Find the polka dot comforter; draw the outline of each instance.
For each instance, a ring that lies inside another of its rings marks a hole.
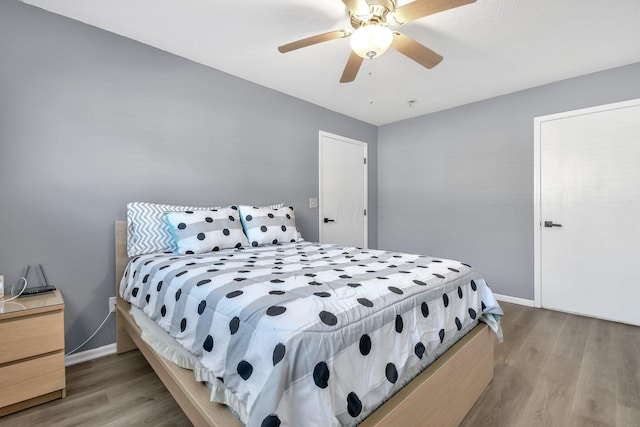
[[[486,283],[469,265],[457,261],[407,254],[306,242],[299,242],[252,248],[234,249],[198,255],[148,254],[132,259],[122,280],[120,291],[122,297],[138,307],[198,359],[200,363],[221,381],[241,407],[234,408],[246,426],[335,426],[356,424],[373,411],[480,320],[484,320],[498,332],[501,310]]]

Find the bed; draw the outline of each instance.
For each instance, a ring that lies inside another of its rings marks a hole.
[[[139,348],[194,425],[242,426],[239,416],[250,425],[298,425],[303,416],[326,418],[320,409],[328,389],[327,384],[342,373],[359,369],[355,359],[370,352],[371,343],[389,342],[390,347],[382,350],[386,358],[396,353],[392,339],[411,329],[411,316],[429,319],[440,315],[436,304],[446,307],[467,294],[480,294],[480,277],[469,281],[466,264],[414,255],[349,248],[295,241],[206,254],[150,254],[129,259],[127,252],[127,222],[116,222],[117,321],[117,353]],[[467,302],[463,309],[471,316],[457,316],[451,330],[440,329],[434,340],[416,343],[415,355],[395,357],[415,359],[415,366],[387,363],[382,378],[366,379],[377,389],[362,395],[340,391],[346,399],[329,397],[327,401],[340,400],[343,408],[331,414],[333,421],[326,425],[390,426],[395,425],[458,425],[493,377],[493,338],[486,324],[478,323],[480,315]],[[193,372],[178,366],[159,354],[158,347],[150,344],[134,315],[143,311],[168,330],[181,329],[173,337],[200,357],[214,377],[217,369],[224,386],[245,397],[252,405],[240,406],[228,402],[234,411],[221,404],[210,401],[215,379],[209,379],[209,384],[195,380]],[[344,317],[360,317],[363,324],[377,321],[378,312],[371,311],[373,303],[385,305],[388,326],[379,326],[379,335],[344,332],[341,314],[332,315],[330,297],[357,300]],[[430,302],[419,304],[414,293],[416,287],[432,288],[418,279],[399,281],[398,274],[413,278],[420,267],[428,269],[433,280],[445,283],[445,271],[456,278]],[[241,324],[233,311],[225,312],[226,302],[243,299],[256,292],[266,295],[249,302],[268,301],[262,308],[253,307]],[[209,336],[196,326],[190,334],[186,326],[205,311],[206,301],[219,308],[212,314],[224,328],[212,328]],[[316,363],[315,355],[323,353],[323,345],[309,344],[324,341],[325,330],[335,329],[343,341],[330,361]],[[299,313],[316,310],[319,314],[303,329],[293,324],[290,331],[274,335],[273,320],[291,315],[287,324],[305,317]],[[190,301],[200,301],[200,297],[191,298],[218,276],[230,274],[215,299],[203,299],[197,307],[188,308]],[[248,327],[252,330],[242,347],[242,357],[236,357],[231,335]],[[363,296],[364,287],[355,281],[364,283],[384,281],[383,293]],[[269,348],[269,358],[251,354],[250,342]],[[250,380],[262,376],[261,387],[280,391],[267,393],[253,390]],[[214,344],[226,340],[224,356],[217,359],[207,352],[215,353]],[[227,376],[220,364],[229,363],[234,369],[238,359],[237,374]],[[297,294],[296,303],[278,303],[283,294]],[[303,403],[291,403],[291,395],[314,402],[307,409]],[[193,278],[174,285],[190,267]],[[173,327],[163,318],[183,318]],[[331,281],[343,283],[328,289],[320,285]],[[167,283],[164,290],[172,298],[161,297],[162,281]],[[213,273],[210,279],[203,279],[204,268]],[[402,304],[416,306],[415,310],[402,309]],[[301,289],[291,282],[307,281]],[[439,343],[450,341],[446,349],[439,349]],[[400,271],[388,276],[389,266]],[[133,314],[130,301],[140,309]],[[428,362],[429,366],[416,376],[414,371],[423,369]],[[152,294],[157,282],[159,295]],[[183,291],[187,297],[178,302]],[[197,310],[198,315],[183,314]],[[287,378],[285,387],[279,377]],[[347,338],[355,333],[360,339]],[[486,294],[481,305],[485,310]],[[309,347],[310,353],[299,353]]]

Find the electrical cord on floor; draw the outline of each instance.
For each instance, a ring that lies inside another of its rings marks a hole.
[[[4,303],[12,301],[20,297],[25,290],[28,284],[26,277],[22,277],[18,280],[22,279],[24,283],[22,288],[19,292],[18,294],[14,295],[10,298],[4,299],[5,298],[0,299],[0,303]],[[13,284],[11,288],[11,294],[13,294],[15,283]]]
[[[74,353],[81,348],[91,340],[101,329],[109,318],[113,312],[109,312],[100,325],[90,337],[88,338],[81,344],[74,349],[69,352],[64,355],[68,356]]]

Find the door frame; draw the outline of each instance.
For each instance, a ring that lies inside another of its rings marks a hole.
[[[318,220],[319,228],[319,240],[323,241],[323,202],[322,198],[323,192],[323,157],[322,150],[323,138],[326,137],[338,140],[345,143],[354,144],[363,147],[364,157],[366,163],[364,169],[364,186],[363,190],[364,194],[364,204],[366,212],[364,216],[364,238],[363,247],[368,248],[368,219],[370,210],[368,206],[368,144],[365,142],[345,137],[320,130],[319,133],[319,142],[318,146],[319,156],[319,204],[318,202],[319,214]]]
[[[541,151],[542,145],[541,136],[541,127],[544,122],[583,115],[612,110],[637,106],[640,106],[640,98],[627,101],[613,103],[559,113],[537,117],[534,118],[534,219],[533,223],[534,229],[534,306],[538,308],[542,308],[542,265],[541,261],[542,255],[541,251],[542,247],[541,243],[542,233],[541,200],[542,200],[541,189]]]

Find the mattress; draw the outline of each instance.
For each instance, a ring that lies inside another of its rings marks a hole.
[[[361,421],[480,320],[486,321],[498,334],[500,309],[484,279],[468,265],[461,262],[417,255],[301,242],[196,255],[150,254],[132,259],[121,282],[120,294],[152,320],[195,358],[198,371],[213,379],[218,400],[231,405],[247,426],[294,425],[304,424],[323,426],[354,425]],[[216,382],[225,386],[221,393]]]

